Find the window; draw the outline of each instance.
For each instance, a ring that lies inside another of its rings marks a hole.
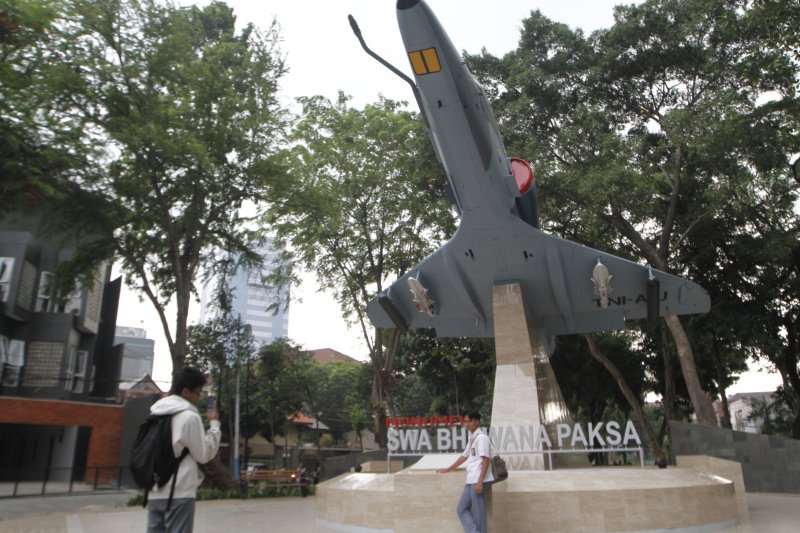
[[[83,393],[85,388],[88,357],[88,350],[78,350],[74,347],[70,347],[65,382],[65,389],[74,392]]]
[[[744,415],[742,410],[738,409],[735,413],[735,429],[738,430],[743,430],[744,428]]]
[[[8,257],[0,257],[0,301],[4,302],[7,300],[8,296],[12,273],[13,272],[14,258]]]
[[[67,301],[57,304],[53,301],[49,285],[52,272],[41,271],[35,308],[36,312],[54,312],[80,314],[81,308],[83,301],[83,291],[80,286],[72,293]]]
[[[63,312],[68,313],[79,315],[80,313],[83,302],[83,296],[82,291],[83,290],[79,289],[71,295],[70,300],[65,303],[63,307]]]
[[[15,387],[19,385],[21,370],[24,365],[25,345],[24,341],[13,339],[10,340],[0,335],[0,384],[5,387]]]
[[[49,281],[51,274],[50,272],[42,271],[40,275],[36,304],[35,305],[35,311],[40,312],[45,312],[49,311],[50,304],[51,300],[49,292]]]

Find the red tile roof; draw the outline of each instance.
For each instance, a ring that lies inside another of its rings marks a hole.
[[[313,429],[326,430],[330,428],[323,423],[300,412],[296,413],[296,414],[288,416],[287,419],[291,422],[298,425],[304,425],[308,426]]]
[[[309,350],[314,360],[321,363],[325,363],[333,361],[345,361],[359,363],[359,361],[349,356],[330,348],[321,348],[323,349]]]

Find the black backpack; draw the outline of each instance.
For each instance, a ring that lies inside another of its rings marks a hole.
[[[161,489],[171,478],[173,479],[166,510],[170,509],[177,478],[177,471],[181,462],[189,452],[188,448],[184,448],[180,456],[176,457],[173,452],[171,422],[172,415],[150,415],[139,427],[138,433],[131,452],[130,461],[130,470],[137,485],[145,490],[143,507],[147,506],[149,490],[156,484]]]

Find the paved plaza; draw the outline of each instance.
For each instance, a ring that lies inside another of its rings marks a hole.
[[[145,531],[146,513],[141,507],[127,507],[126,503],[134,493],[120,492],[88,495],[9,498],[0,498],[0,533],[120,533]],[[209,501],[198,502],[195,525],[195,533],[273,532],[280,533],[330,532],[335,530],[321,527],[316,523],[315,498],[285,497],[264,499]],[[726,531],[741,533],[797,533],[800,520],[800,495],[751,493],[747,495],[751,524]]]

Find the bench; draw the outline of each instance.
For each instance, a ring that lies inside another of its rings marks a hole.
[[[240,473],[240,479],[246,481],[250,484],[261,482],[265,482],[270,486],[278,488],[286,488],[303,487],[307,488],[310,484],[309,480],[299,480],[297,472],[290,470],[268,470],[252,469],[250,470],[242,470]]]

